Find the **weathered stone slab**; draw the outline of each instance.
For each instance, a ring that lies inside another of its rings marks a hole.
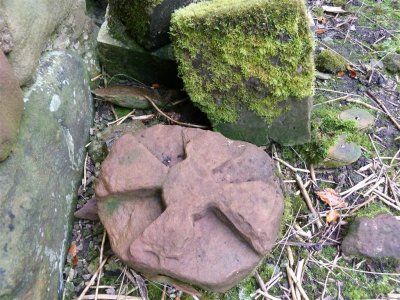
[[[39,60],[41,54],[49,40],[50,36],[67,15],[76,0],[61,0],[57,1],[51,0],[2,0],[0,3],[0,13],[4,18],[12,35],[14,44],[13,50],[9,53],[9,58],[21,85],[25,85],[30,80]]]
[[[57,299],[62,285],[62,273],[65,254],[69,244],[68,240],[75,197],[81,179],[85,154],[85,145],[89,136],[89,130],[92,120],[92,100],[85,71],[85,66],[80,58],[65,52],[52,52],[42,57],[34,85],[24,94],[25,109],[15,150],[6,161],[0,163],[0,290],[0,299]]]
[[[21,117],[23,110],[23,95],[19,85],[19,83],[4,53],[0,50],[0,162],[7,158],[11,151],[16,141]]]
[[[174,60],[171,47],[168,45],[154,52],[149,52],[137,44],[135,40],[129,37],[126,33],[122,32],[112,34],[106,20],[100,28],[97,40],[98,44],[97,53],[102,64],[109,75],[123,74],[131,77],[139,81],[148,85],[155,83],[170,86],[174,86],[178,85],[176,62]]]
[[[114,144],[108,157],[103,163],[100,178],[95,190],[100,218],[106,228],[114,252],[127,264],[144,273],[160,274],[216,291],[223,291],[235,285],[252,271],[272,248],[278,232],[283,211],[283,195],[274,172],[273,162],[263,150],[249,143],[230,140],[218,133],[176,126],[157,125],[133,135],[124,135]]]
[[[360,255],[375,258],[387,257],[396,259],[400,259],[400,238],[399,234],[400,230],[400,221],[395,217],[389,214],[381,214],[372,218],[363,217],[355,220],[350,229],[350,231],[343,241],[342,248],[344,254],[350,256],[356,256]]]
[[[186,89],[191,99],[201,110],[207,114],[215,129],[232,138],[240,138],[260,145],[266,143],[268,137],[285,145],[292,145],[307,142],[310,138],[310,115],[314,76],[313,49],[313,37],[309,27],[307,12],[303,1],[293,0],[274,1],[244,0],[237,1],[216,0],[192,4],[176,11],[173,15],[171,25],[174,49],[180,72]]]
[[[170,25],[171,14],[177,9],[188,5],[188,4],[201,1],[202,0],[116,0],[109,0],[110,15],[109,19],[112,25],[113,19],[118,19],[124,24],[130,34],[140,45],[149,50],[157,49],[169,43],[169,38],[168,34]]]

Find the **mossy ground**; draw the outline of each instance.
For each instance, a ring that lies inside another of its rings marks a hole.
[[[242,0],[233,2],[228,0],[219,0],[215,1],[193,4],[177,11],[173,16],[171,28],[176,58],[179,63],[179,70],[184,82],[186,90],[192,99],[208,116],[215,125],[221,122],[232,123],[238,118],[238,107],[246,107],[269,122],[283,111],[276,105],[289,97],[302,99],[313,94],[314,63],[312,57],[314,42],[308,27],[306,10],[302,1],[292,0],[275,1],[255,0]]]

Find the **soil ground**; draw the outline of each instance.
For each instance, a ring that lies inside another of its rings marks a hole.
[[[385,211],[400,216],[400,157],[399,153],[400,131],[388,115],[400,122],[399,74],[389,74],[381,63],[389,53],[400,52],[400,1],[319,0],[308,2],[315,23],[316,41],[316,55],[323,49],[330,49],[346,59],[346,69],[332,75],[330,80],[317,80],[314,108],[340,111],[354,107],[366,109],[375,116],[375,125],[362,134],[363,156],[354,164],[334,169],[326,169],[308,164],[295,148],[268,145],[265,150],[274,157],[287,194],[286,209],[281,234],[274,249],[253,275],[235,288],[224,294],[219,295],[200,291],[202,298],[183,292],[176,287],[146,279],[123,264],[113,254],[108,243],[104,229],[99,221],[75,220],[69,253],[65,267],[65,288],[64,299],[119,299],[284,299],[319,299],[400,299],[400,263],[389,259],[346,258],[341,251],[341,242],[355,218],[361,216],[372,216]],[[100,134],[114,120],[128,114],[130,110],[122,109],[96,100],[96,112],[91,141],[97,140]],[[100,164],[88,155],[85,174],[78,196],[77,209],[93,197],[96,178],[99,174]],[[331,188],[344,197],[347,204],[345,208],[335,209],[336,220],[327,222],[332,209],[315,194],[327,188]],[[172,107],[167,113],[170,117],[185,122],[195,123],[204,122],[203,116],[186,104]],[[136,111],[131,116],[153,115],[143,122],[147,127],[159,123],[170,123],[163,116],[152,111]],[[318,227],[317,222],[306,203],[304,197],[309,197],[312,205],[319,215],[322,225]],[[324,5],[344,8],[345,13],[330,13],[322,9]],[[121,77],[111,81],[128,84],[133,82]],[[110,78],[103,74],[102,85],[111,84]],[[289,276],[293,271],[296,280]],[[370,184],[366,178],[375,179]],[[384,178],[379,186],[374,184]],[[133,121],[130,116],[126,122]]]

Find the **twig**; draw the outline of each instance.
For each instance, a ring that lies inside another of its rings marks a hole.
[[[400,129],[400,124],[398,122],[391,114],[382,101],[380,100],[369,91],[366,91],[366,94],[378,104],[384,111],[397,128],[399,131]]]
[[[309,209],[312,213],[315,218],[318,219],[316,225],[317,223],[317,227],[320,228],[322,227],[322,224],[319,219],[319,216],[313,205],[308,193],[305,188],[303,183],[302,180],[299,175],[296,174],[295,177],[301,192],[304,198]]]
[[[291,171],[296,172],[310,173],[310,171],[305,169],[296,168],[290,165],[290,164],[279,158],[274,156],[273,159],[274,159],[281,163],[290,169]]]
[[[84,295],[85,296],[91,285],[93,285],[94,282],[98,275],[102,269],[108,258],[109,257],[105,257],[103,261],[101,263],[99,267],[93,275],[89,282],[85,288],[82,292],[81,295],[76,299],[79,300],[83,300]]]
[[[130,296],[112,295],[105,294],[101,294],[100,293],[99,298],[94,298],[97,296],[93,295],[87,295],[80,299],[85,300],[91,300],[95,299],[100,300],[142,300],[142,298],[138,297]]]
[[[280,300],[280,299],[273,296],[269,294],[264,282],[257,271],[256,270],[255,276],[258,283],[262,291],[262,293],[261,294],[268,299],[275,300]]]
[[[301,294],[301,295],[305,300],[309,300],[309,299],[303,288],[301,284],[297,278],[293,270],[287,265],[286,266],[286,267],[288,275],[289,276],[291,277],[293,281],[296,285],[296,286],[299,290]]]
[[[351,98],[345,100],[348,102],[359,104],[365,106],[365,107],[376,111],[384,113],[383,112],[382,110],[371,105],[360,100],[354,99],[349,99]]]
[[[174,120],[174,119],[170,117],[158,108],[158,107],[149,97],[145,96],[143,97],[148,100],[156,110],[159,113],[172,122],[179,125],[188,127],[199,128],[205,129],[208,128],[207,126],[191,124],[190,123],[186,123]]]
[[[106,236],[106,232],[104,229],[103,236],[101,246],[100,252],[100,256],[99,260],[102,261],[103,255],[104,247]],[[101,277],[102,269],[100,269],[99,276],[97,277],[97,281],[95,295],[95,299],[97,300],[97,298],[100,282]]]

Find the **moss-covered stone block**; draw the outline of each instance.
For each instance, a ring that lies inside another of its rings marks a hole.
[[[109,0],[110,16],[109,20],[111,27],[118,26],[115,22],[121,21],[125,26],[130,35],[142,46],[149,50],[153,50],[169,43],[169,38],[168,33],[170,25],[171,14],[177,9],[185,6],[191,3],[202,1],[200,0]]]
[[[171,46],[167,45],[159,50],[151,52],[146,50],[137,44],[135,40],[128,36],[126,32],[122,31],[116,32],[111,32],[110,28],[106,20],[100,28],[97,40],[97,54],[101,63],[109,75],[123,74],[129,76],[146,84],[158,83],[163,85],[175,87],[181,85],[177,76],[177,67],[173,55]]]
[[[346,66],[347,62],[346,61],[343,57],[336,53],[330,50],[326,49],[323,49],[318,55],[316,59],[316,67],[319,71],[324,72],[326,72],[334,74],[339,73],[337,72],[342,71],[346,70]]]
[[[291,145],[308,141],[310,137],[310,117],[311,101],[310,97],[313,93],[314,73],[313,55],[314,43],[309,27],[306,8],[302,0],[239,0],[234,2],[227,0],[214,0],[190,5],[173,13],[171,30],[175,54],[186,90],[195,104],[207,114],[214,128],[231,138],[237,138],[261,145],[268,141],[268,137],[285,145]]]

